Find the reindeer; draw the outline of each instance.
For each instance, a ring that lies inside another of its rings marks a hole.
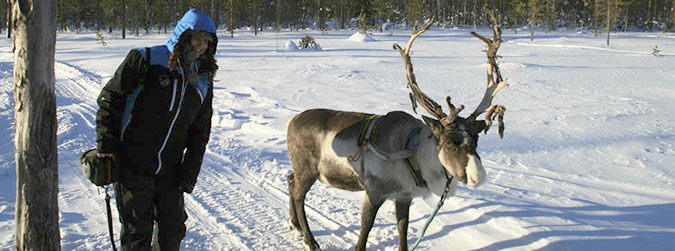
[[[421,30],[414,30],[404,49],[395,43],[394,48],[400,52],[406,67],[406,73],[414,110],[418,102],[433,118],[422,116],[423,122],[407,113],[395,110],[383,116],[363,113],[320,109],[307,110],[293,117],[288,123],[287,140],[288,152],[293,171],[288,177],[290,209],[290,228],[302,234],[305,250],[321,250],[310,230],[304,207],[306,194],[317,179],[326,184],[349,191],[366,191],[362,208],[360,237],[354,250],[365,250],[368,236],[379,208],[385,200],[393,200],[399,235],[399,250],[407,250],[407,235],[409,208],[413,198],[431,193],[439,195],[449,188],[451,196],[456,190],[458,180],[471,188],[481,185],[487,177],[476,150],[479,132],[487,132],[494,118],[499,118],[499,136],[503,137],[504,126],[503,121],[505,106],[491,104],[492,99],[500,90],[508,85],[502,78],[496,60],[496,54],[501,42],[501,31],[492,11],[486,5],[484,9],[494,24],[494,36],[492,41],[473,32],[472,34],[487,43],[488,71],[487,89],[482,100],[474,112],[466,118],[458,116],[465,106],[454,107],[449,96],[445,99],[450,110],[448,114],[444,113],[442,107],[422,92],[416,81],[409,54],[414,40],[431,27],[433,20]],[[478,116],[486,112],[485,120],[477,120]]]

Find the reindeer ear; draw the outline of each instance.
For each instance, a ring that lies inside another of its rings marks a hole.
[[[477,120],[479,121],[475,121],[475,124],[477,128],[477,132],[479,133],[486,129],[486,122],[483,120]]]
[[[432,132],[438,139],[441,135],[442,130],[443,132],[442,125],[438,120],[422,115],[422,117],[426,125],[427,124],[429,126],[432,131]]]

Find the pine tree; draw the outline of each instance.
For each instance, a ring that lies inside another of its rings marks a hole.
[[[385,22],[388,20],[393,22],[399,20],[396,16],[396,11],[395,6],[393,1],[387,0],[373,0],[373,4],[374,8],[375,16],[376,19],[382,21],[380,22]],[[381,27],[380,25],[380,29],[381,31]]]
[[[423,0],[407,0],[406,3],[406,10],[405,12],[406,22],[410,25],[414,26],[419,24],[423,24],[423,4],[424,6]]]
[[[359,11],[358,22],[358,28],[364,32],[369,29],[372,29],[375,25],[372,5],[370,0],[358,0],[357,3],[358,8],[360,12]]]
[[[104,15],[106,19],[106,22],[109,26],[109,32],[112,32],[112,27],[121,27],[123,34],[122,32],[123,39],[126,38],[126,3],[129,0],[100,0],[100,8],[104,10]]]
[[[529,11],[530,31],[530,38],[532,42],[534,38],[535,26],[537,23],[538,25],[538,19],[542,10],[542,1],[544,0],[528,0],[527,3],[527,7]]]
[[[612,30],[614,30],[618,20],[617,16],[621,16],[624,10],[623,9],[626,5],[623,0],[595,0],[594,11],[594,15],[598,20],[596,24],[598,26],[594,29],[598,30],[603,26],[606,32],[607,40],[606,44],[609,45],[610,41],[610,34]]]
[[[235,0],[227,0],[227,9],[228,17],[227,28],[230,33],[231,37],[234,37],[234,17],[235,7],[234,9],[235,4]]]
[[[0,34],[7,26],[7,28],[9,32],[10,28],[8,20],[9,20],[7,15],[9,12],[8,3],[9,2],[0,0]]]
[[[671,17],[670,24],[671,30],[675,30],[675,0],[672,0],[670,9],[671,11]]]
[[[511,0],[509,4],[509,8],[512,10],[508,12],[508,15],[506,19],[509,20],[509,23],[514,30],[514,33],[517,33],[517,29],[522,25],[523,16],[524,18],[527,13],[527,0]]]
[[[152,7],[152,0],[144,0],[145,2],[145,18],[144,27],[147,35],[148,33],[149,35],[151,29],[153,16]]]
[[[547,25],[549,30],[551,31],[556,29],[556,22],[557,18],[556,14],[556,1],[554,0],[545,0],[544,13],[545,21]]]

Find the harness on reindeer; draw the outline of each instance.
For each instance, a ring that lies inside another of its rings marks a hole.
[[[412,129],[408,134],[404,149],[396,152],[388,152],[384,150],[376,144],[376,137],[379,124],[384,116],[378,115],[372,115],[362,128],[357,141],[357,145],[360,149],[353,155],[347,157],[350,162],[355,162],[361,160],[361,167],[364,168],[364,162],[363,153],[370,151],[381,159],[390,161],[393,160],[403,160],[414,179],[417,186],[420,187],[427,187],[427,183],[422,177],[419,164],[415,155],[416,152],[419,145],[419,141],[418,137],[422,128],[418,127]]]

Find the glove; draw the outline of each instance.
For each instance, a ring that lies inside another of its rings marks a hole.
[[[190,194],[191,194],[194,188],[194,183],[190,182],[185,178],[183,178],[179,181],[179,185],[178,189],[180,192],[184,192]]]

